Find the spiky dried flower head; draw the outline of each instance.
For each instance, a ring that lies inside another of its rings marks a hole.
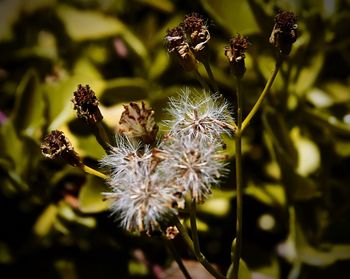
[[[229,46],[224,47],[225,55],[228,59],[230,64],[231,65],[235,75],[239,77],[243,76],[246,70],[245,65],[245,53],[249,46],[249,43],[247,37],[241,36],[240,34],[236,34],[235,36],[231,38],[229,42]]]
[[[121,116],[119,123],[119,132],[127,137],[142,141],[143,143],[150,144],[154,143],[158,131],[158,127],[154,119],[154,111],[146,106],[144,102],[141,103],[141,107],[139,104],[131,102],[129,105],[124,105],[124,110]]]
[[[279,49],[280,53],[284,55],[288,55],[290,53],[292,45],[297,39],[297,19],[294,13],[289,11],[279,11],[277,15],[275,16],[274,21],[275,23],[270,37],[269,42]]]
[[[62,158],[70,164],[74,166],[82,166],[82,163],[78,155],[75,151],[72,145],[68,139],[62,131],[53,130],[45,137],[41,145],[41,150],[43,155],[48,158],[53,159]]]
[[[226,171],[224,160],[224,156],[220,155],[221,145],[217,142],[212,142],[202,139],[197,139],[187,136],[182,137],[177,137],[169,144],[162,145],[163,154],[163,158],[166,158],[160,166],[162,168],[170,174],[173,175],[177,185],[182,185],[185,189],[197,203],[203,203],[210,194],[212,185],[218,184],[220,178]]]
[[[189,45],[186,41],[184,32],[181,27],[175,27],[167,31],[167,35],[165,38],[167,45],[168,52],[172,55],[185,70],[190,71],[197,69],[198,63],[194,55],[191,50]]]
[[[80,84],[79,84],[77,89],[74,93],[74,97],[73,97],[72,101],[74,105],[74,109],[75,111],[76,109],[78,118],[81,118],[85,120],[88,124],[94,124],[102,120],[103,118],[98,106],[99,102],[94,92],[94,91],[91,90],[89,85],[84,86]]]
[[[201,52],[205,47],[207,43],[210,39],[210,33],[207,26],[206,22],[202,16],[197,13],[192,13],[185,16],[184,20],[180,25],[183,29],[187,36],[188,40],[189,43],[191,47],[195,52],[196,53]]]
[[[230,109],[228,103],[222,99],[222,97],[218,95],[210,95],[205,92],[199,92],[191,90],[187,88],[176,98],[170,98],[168,111],[172,119],[165,122],[170,131],[170,135],[177,136],[189,136],[195,138],[205,138],[211,140],[219,140],[222,134],[231,134],[235,129],[230,113]]]
[[[155,230],[159,230],[162,223],[167,221],[172,216],[176,215],[178,208],[182,208],[184,204],[183,200],[182,189],[174,186],[169,179],[169,176],[160,169],[152,167],[152,154],[148,149],[141,145],[136,145],[126,139],[123,143],[115,148],[114,153],[108,155],[102,160],[101,165],[109,167],[111,173],[108,182],[112,190],[110,193],[104,193],[105,197],[111,201],[111,211],[121,223],[122,227],[129,231],[146,232],[150,233]]]

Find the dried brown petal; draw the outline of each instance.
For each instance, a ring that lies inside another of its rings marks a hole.
[[[122,134],[130,138],[134,138],[142,140],[145,143],[150,144],[154,143],[158,131],[158,127],[154,119],[154,110],[146,108],[144,101],[140,105],[132,102],[128,105],[124,105],[124,110],[121,116],[119,123],[120,124],[119,131]]]

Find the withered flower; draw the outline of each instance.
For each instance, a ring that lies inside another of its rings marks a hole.
[[[154,110],[147,108],[143,101],[140,105],[132,102],[128,105],[124,105],[124,110],[121,116],[119,123],[120,124],[119,131],[122,134],[130,138],[134,138],[137,140],[141,140],[143,143],[150,144],[154,143],[158,131],[158,127],[154,119]]]
[[[176,59],[185,70],[190,71],[194,70],[198,67],[198,62],[194,56],[191,50],[189,45],[185,39],[185,35],[183,31],[180,27],[175,27],[167,31],[167,35],[165,38],[167,45],[168,52]]]
[[[246,37],[241,36],[240,34],[236,34],[235,36],[230,39],[229,44],[231,45],[224,47],[225,55],[228,59],[231,66],[233,70],[235,75],[239,77],[242,77],[246,70],[245,65],[245,52],[249,46],[249,43]]]
[[[77,91],[74,92],[74,97],[72,101],[74,105],[74,109],[75,111],[76,109],[78,118],[80,118],[84,119],[87,123],[91,125],[95,124],[103,119],[103,117],[100,111],[98,106],[99,102],[94,92],[94,91],[91,90],[89,85],[83,86],[80,84],[78,87]]]
[[[277,15],[275,16],[274,21],[275,22],[269,41],[272,44],[284,55],[288,55],[290,53],[292,45],[297,39],[297,19],[294,13],[287,11],[279,11]]]
[[[42,154],[46,157],[51,159],[62,158],[66,161],[73,166],[82,166],[82,163],[78,155],[75,151],[71,143],[66,137],[62,131],[54,130],[45,137],[43,143],[41,144],[41,148]]]
[[[196,54],[198,54],[203,51],[206,45],[210,38],[210,34],[207,26],[205,21],[202,16],[201,16],[197,13],[192,13],[190,14],[185,16],[184,21],[180,25],[183,29],[187,37],[189,44]]]

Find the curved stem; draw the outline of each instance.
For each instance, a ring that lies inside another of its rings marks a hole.
[[[107,176],[104,174],[92,168],[85,165],[83,165],[82,168],[83,171],[90,174],[94,175],[101,178],[105,180],[106,178],[107,180]]]
[[[242,173],[242,159],[241,140],[242,118],[242,104],[240,88],[241,81],[240,78],[237,78],[236,92],[237,104],[237,132],[235,138],[235,149],[236,171],[236,232],[236,245],[234,246],[233,265],[233,278],[238,279],[239,263],[241,255],[242,239],[242,222],[243,200]]]
[[[191,277],[184,264],[181,258],[177,252],[176,247],[175,249],[174,245],[171,240],[169,240],[165,237],[164,236],[164,240],[166,244],[169,249],[169,250],[173,256],[179,267],[186,279],[191,279]]]
[[[244,120],[242,124],[241,132],[242,134],[250,122],[251,120],[259,109],[270,90],[279,70],[281,65],[282,65],[283,60],[283,56],[279,56],[276,62],[276,64],[273,72],[271,76],[267,82],[262,92],[254,106]]]
[[[196,203],[195,199],[192,199],[190,207],[190,217],[191,229],[192,237],[194,245],[195,253],[199,255],[200,253],[200,247],[199,243],[198,232],[196,222]]]
[[[184,240],[189,249],[193,252],[197,259],[203,266],[206,270],[216,278],[221,279],[226,279],[225,276],[224,276],[211,265],[202,253],[198,254],[195,252],[194,245],[186,230],[183,226],[180,221],[176,216],[174,219],[175,225],[178,229]]]

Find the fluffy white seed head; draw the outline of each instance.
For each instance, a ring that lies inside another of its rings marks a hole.
[[[108,183],[113,191],[109,193],[104,193],[105,198],[111,201],[110,209],[112,213],[120,222],[122,227],[128,231],[149,232],[159,229],[161,222],[166,221],[169,217],[177,214],[177,209],[183,207],[183,196],[180,188],[176,186],[170,181],[171,177],[163,172],[162,168],[154,168],[152,154],[149,149],[140,144],[136,144],[124,137],[118,137],[117,146],[113,149],[113,153],[105,156],[101,162],[101,165],[109,168],[110,172],[110,176]]]
[[[165,121],[170,130],[170,134],[175,137],[180,136],[189,136],[195,138],[204,138],[210,140],[218,140],[223,133],[229,134],[233,131],[229,128],[232,121],[232,117],[231,119],[228,103],[218,96],[212,96],[205,92],[201,93],[196,91],[192,91],[187,88],[181,94],[178,98],[170,98],[168,111],[172,118],[171,120]]]
[[[220,178],[226,171],[225,164],[222,159],[224,158],[218,152],[221,148],[220,144],[217,141],[209,142],[203,139],[199,140],[189,136],[183,136],[175,139],[169,144],[162,146],[163,155],[166,159],[162,163],[160,167],[167,171],[172,176],[178,185],[182,185],[190,194],[193,199],[194,199],[199,203],[203,203],[211,192],[211,187],[219,182]]]

